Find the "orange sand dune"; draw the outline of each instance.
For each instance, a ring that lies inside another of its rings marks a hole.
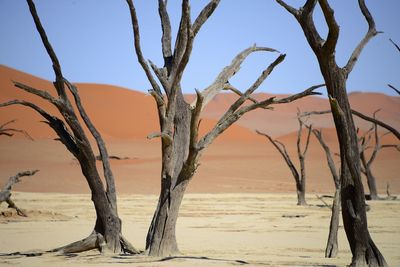
[[[295,186],[290,171],[275,148],[263,137],[251,132],[254,129],[261,129],[276,137],[284,143],[296,164],[296,142],[298,125],[295,118],[298,106],[303,110],[319,110],[328,108],[326,99],[317,97],[309,97],[292,104],[277,106],[274,111],[260,110],[249,114],[239,121],[240,126],[233,126],[216,141],[204,154],[199,168],[187,191],[198,193],[243,192],[295,192]],[[142,93],[108,85],[78,84],[82,99],[89,115],[106,140],[109,154],[129,158],[121,161],[113,160],[111,162],[119,193],[158,194],[160,186],[160,168],[161,164],[159,139],[147,140],[146,136],[150,133],[158,130],[156,109],[153,98]],[[48,139],[55,136],[47,125],[38,122],[43,119],[32,111],[23,107],[0,108],[0,123],[12,119],[19,119],[14,127],[27,130],[36,140],[32,142],[17,134],[14,138],[0,137],[0,185],[17,172],[26,169],[41,169],[34,177],[25,178],[22,183],[15,186],[15,190],[35,192],[51,192],[88,193],[88,187],[77,163],[69,152],[58,142]],[[33,101],[50,112],[56,114],[56,110],[42,100],[14,88],[11,79],[54,93],[52,83],[0,65],[0,102],[16,98]],[[333,188],[332,178],[326,163],[325,154],[313,135],[306,161],[308,178],[307,185],[308,192],[332,192]],[[378,116],[399,129],[399,97],[391,97],[380,94],[352,94],[350,98],[358,110],[368,113],[374,111],[378,107],[383,107]],[[400,182],[398,175],[400,171],[400,153],[394,149],[385,149],[380,152],[372,169],[378,180],[379,193],[384,194],[388,182],[393,193],[400,192]],[[201,134],[212,127],[219,116],[237,96],[231,94],[221,94],[205,108]],[[338,152],[336,133],[328,115],[310,118],[308,122],[318,127],[324,127],[323,134],[333,152]],[[389,134],[382,143],[400,143]],[[266,98],[267,94],[257,94],[257,99]],[[189,100],[194,98],[188,95]],[[369,101],[372,96],[374,101]]]
[[[87,112],[95,125],[105,138],[124,138],[143,139],[149,134],[153,132],[159,131],[158,120],[155,103],[152,97],[143,93],[110,85],[88,84],[76,84],[79,90],[81,98]],[[17,81],[36,88],[49,91],[52,95],[56,95],[54,88],[50,82],[16,70],[0,65],[0,102],[16,99],[22,99],[35,103],[50,113],[55,115],[59,114],[50,104],[37,97],[24,92],[14,87],[12,81]],[[19,120],[13,126],[16,128],[27,130],[34,138],[45,138],[55,135],[47,125],[38,123],[44,119],[35,112],[26,107],[16,106],[0,109],[1,122],[13,119]],[[225,140],[251,140],[255,137],[250,131],[239,126],[234,125],[223,134],[220,139]],[[203,119],[201,125],[201,134],[203,134],[214,126],[216,121],[212,119]]]
[[[317,111],[330,109],[328,99],[322,97],[310,96],[291,103],[280,105],[275,105],[273,110],[256,110],[245,115],[237,124],[244,127],[254,130],[256,129],[267,132],[273,136],[280,136],[297,130],[296,114],[298,109],[303,112],[306,111]],[[400,130],[400,97],[389,96],[379,93],[350,93],[349,98],[352,108],[372,117],[373,112],[380,109],[376,117]],[[203,114],[204,118],[218,119],[224,111],[237,99],[236,95],[229,93],[219,94],[208,106]],[[315,127],[324,128],[330,128],[334,127],[333,121],[330,114],[324,115],[313,116],[311,120]],[[259,93],[254,95],[254,99],[261,100],[274,96],[281,98],[288,95],[272,95],[263,93]],[[355,121],[358,127],[362,129],[369,129],[370,123],[355,117]],[[193,99],[194,95],[187,97]]]

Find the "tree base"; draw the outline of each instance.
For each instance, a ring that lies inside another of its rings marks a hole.
[[[57,252],[62,254],[79,253],[95,249],[97,249],[103,254],[114,254],[119,252],[114,251],[108,247],[104,238],[103,235],[97,232],[93,231],[89,236],[81,240],[72,243],[65,246],[54,249],[46,252]],[[139,254],[140,251],[136,249],[120,234],[120,252],[128,254]]]

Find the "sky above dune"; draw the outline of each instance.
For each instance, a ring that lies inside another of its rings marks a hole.
[[[222,0],[220,5],[198,34],[191,57],[182,81],[184,92],[191,93],[196,89],[203,89],[212,82],[224,66],[228,65],[234,56],[242,50],[254,44],[274,48],[288,55],[285,61],[278,66],[258,91],[272,93],[293,93],[323,82],[316,59],[306,41],[300,27],[293,17],[273,0]],[[132,28],[126,1],[84,0],[35,0],[39,15],[61,63],[64,75],[69,81],[111,84],[141,91],[145,91],[151,87],[137,61],[134,50]],[[395,95],[394,91],[387,86],[388,83],[400,88],[400,54],[390,42],[389,38],[400,44],[399,18],[400,0],[371,1],[367,0],[367,4],[376,21],[377,29],[384,32],[371,40],[364,50],[348,81],[348,91],[372,91]],[[49,80],[54,80],[51,63],[37,33],[26,2],[22,0],[0,0],[0,63]],[[336,54],[339,65],[343,66],[347,61],[352,51],[367,31],[367,25],[358,8],[357,1],[343,1],[331,1],[341,32]],[[150,59],[158,65],[162,66],[162,58],[160,42],[161,32],[157,6],[157,1],[135,1],[140,24],[142,47],[145,58]],[[230,82],[244,91],[253,83],[258,76],[279,54],[260,52],[250,56],[238,74]],[[180,15],[180,1],[168,1],[174,37],[178,26]],[[320,11],[317,7],[314,17],[322,36],[326,36],[327,29]],[[197,0],[191,2],[192,22],[208,1]],[[287,2],[298,8],[300,1],[292,0]]]

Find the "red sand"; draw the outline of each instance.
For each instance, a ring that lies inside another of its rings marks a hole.
[[[289,152],[295,157],[296,131],[298,126],[295,118],[298,106],[302,111],[320,110],[328,108],[326,99],[318,97],[308,97],[294,103],[278,106],[273,110],[258,110],[247,115],[220,137],[205,153],[198,171],[189,188],[190,192],[291,192],[295,190],[293,180],[289,170],[279,155],[266,139],[253,133],[253,129],[259,129],[277,137],[287,145]],[[139,92],[108,85],[86,84],[77,84],[79,91],[88,114],[107,142],[110,154],[130,158],[129,160],[111,161],[119,192],[126,193],[159,193],[160,156],[159,140],[146,140],[147,135],[158,130],[158,124],[155,104],[151,96]],[[34,142],[27,140],[21,135],[16,134],[13,138],[0,136],[0,185],[19,170],[39,168],[41,171],[33,177],[25,178],[23,182],[16,186],[16,190],[40,192],[88,192],[88,188],[77,163],[64,147],[58,142],[50,140],[56,136],[45,123],[38,123],[44,119],[27,107],[14,107],[0,108],[0,124],[12,119],[18,120],[13,126],[27,131],[35,138]],[[15,88],[10,80],[15,80],[40,89],[44,89],[55,95],[51,82],[0,65],[0,103],[17,98],[34,102],[53,114],[58,114],[56,110],[43,100]],[[399,129],[400,97],[393,97],[375,93],[354,93],[349,96],[353,108],[370,115],[378,108],[382,108],[377,117]],[[330,192],[333,187],[332,179],[326,164],[325,156],[316,139],[312,137],[310,150],[307,156],[308,192]],[[373,169],[378,179],[378,187],[381,194],[385,193],[386,184],[390,183],[392,193],[400,192],[400,183],[398,175],[400,171],[400,153],[394,149],[385,149],[379,154]],[[209,103],[203,114],[201,134],[212,127],[216,120],[236,97],[232,94],[221,94]],[[317,127],[324,127],[324,135],[332,150],[337,152],[336,135],[329,115],[315,117],[310,121]],[[356,119],[357,125],[364,129],[370,128],[370,124]],[[385,136],[384,143],[400,143],[392,136]],[[265,98],[267,94],[256,94],[257,99]]]

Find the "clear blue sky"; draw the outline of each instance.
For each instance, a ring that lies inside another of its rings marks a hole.
[[[211,83],[219,72],[238,52],[254,43],[258,45],[271,47],[287,54],[286,60],[278,66],[267,81],[261,86],[260,91],[272,93],[293,93],[323,81],[315,57],[312,53],[296,20],[272,0],[222,0],[220,6],[198,34],[189,64],[183,78],[183,87],[185,92],[193,92],[194,88],[202,89]],[[133,89],[145,91],[150,87],[142,70],[139,66],[134,52],[132,31],[128,8],[125,0],[36,0],[37,10],[51,42],[61,62],[64,74],[70,81],[111,84]],[[400,55],[388,39],[391,38],[400,45],[400,14],[400,0],[367,0],[367,4],[376,21],[377,29],[385,32],[376,37],[368,44],[348,81],[348,91],[376,91],[394,95],[393,91],[386,86],[388,82],[400,88]],[[25,1],[21,0],[0,0],[0,63],[49,80],[54,80],[50,61],[40,41]],[[367,25],[360,12],[356,0],[336,0],[331,2],[341,29],[341,34],[336,54],[340,64],[344,64],[354,48],[365,33]],[[135,1],[141,29],[142,46],[145,57],[162,66],[160,42],[161,32],[156,0]],[[243,90],[247,88],[276,55],[268,52],[251,55],[237,77],[230,82]],[[175,34],[179,21],[181,0],[169,0],[169,9]],[[196,0],[191,2],[193,19],[208,1],[204,0]],[[314,17],[322,33],[327,34],[325,28],[319,8]],[[304,1],[288,0],[289,3],[297,7]]]

